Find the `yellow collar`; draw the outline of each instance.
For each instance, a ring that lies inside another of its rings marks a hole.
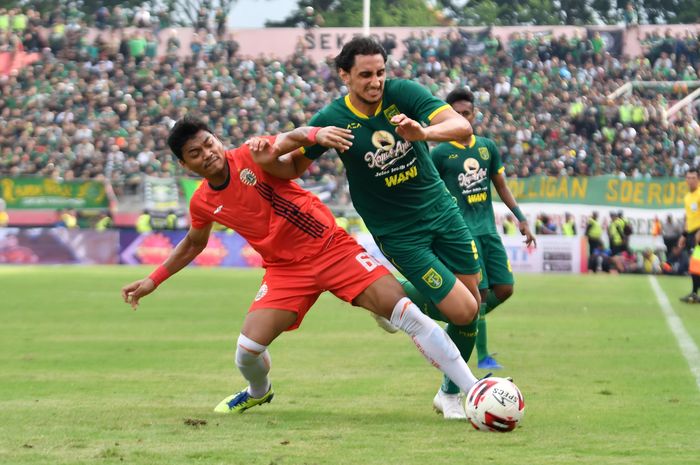
[[[350,99],[349,93],[344,99],[346,105],[350,111],[358,117],[364,119],[369,119],[369,117],[356,108],[352,103]],[[375,117],[380,113],[382,109],[382,105],[383,101],[380,102],[374,114]]]
[[[467,147],[455,141],[451,141],[450,144],[462,150],[467,148]],[[474,147],[475,143],[476,143],[476,139],[474,135],[472,135],[468,143],[468,147],[470,148]]]

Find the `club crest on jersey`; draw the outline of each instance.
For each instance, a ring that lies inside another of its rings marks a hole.
[[[251,186],[255,185],[257,183],[257,179],[253,171],[247,168],[244,168],[244,169],[240,171],[240,179],[242,183],[246,185]]]
[[[264,281],[263,283],[259,289],[254,299],[255,301],[259,301],[261,299],[266,295],[268,291],[268,287],[266,283]]]
[[[441,287],[443,283],[443,279],[441,275],[437,271],[431,268],[422,276],[423,281],[432,289],[437,289]]]
[[[395,126],[397,126],[397,124],[391,122],[392,117],[393,117],[400,114],[400,112],[396,106],[397,105],[393,104],[383,111],[383,112],[389,123]]]
[[[478,150],[480,156],[483,160],[487,160],[490,158],[490,154],[487,147],[479,147]]]

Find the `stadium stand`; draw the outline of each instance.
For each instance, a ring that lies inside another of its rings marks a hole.
[[[307,57],[301,44],[291,57],[248,57],[231,36],[203,21],[184,54],[177,35],[169,34],[157,14],[145,18],[116,7],[88,20],[99,27],[90,29],[78,10],[56,11],[44,17],[32,10],[0,10],[0,47],[3,54],[33,53],[37,60],[21,68],[6,66],[0,80],[0,176],[42,175],[58,180],[85,179],[109,179],[119,198],[139,192],[144,174],[159,177],[185,174],[172,159],[164,142],[170,124],[189,110],[205,114],[217,134],[225,134],[233,146],[251,136],[288,129],[306,122],[315,111],[342,94],[342,85],[330,61],[315,62]],[[457,86],[468,86],[475,93],[480,111],[477,132],[496,140],[510,176],[526,177],[534,175],[566,176],[612,174],[634,178],[681,175],[688,166],[698,163],[697,109],[679,112],[671,122],[665,116],[669,105],[688,94],[698,78],[700,50],[697,33],[673,34],[659,30],[642,39],[643,54],[631,58],[606,51],[599,35],[589,38],[526,33],[512,35],[506,44],[493,35],[484,39],[484,53],[478,56],[465,54],[463,37],[455,31],[443,34],[419,31],[406,40],[404,55],[389,57],[390,75],[415,79],[441,98]],[[350,202],[338,157],[326,157],[305,174],[302,181],[336,205]],[[624,95],[612,97],[618,88],[632,82],[661,84],[636,88]],[[688,83],[665,86],[664,81]]]

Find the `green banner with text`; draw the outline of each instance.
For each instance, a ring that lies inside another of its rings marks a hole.
[[[507,184],[519,203],[547,203],[580,204],[636,208],[657,209],[683,208],[683,199],[688,190],[685,180],[677,178],[625,179],[614,176],[597,176],[593,177],[549,177],[507,178]],[[499,198],[494,190],[494,199]]]
[[[49,178],[18,178],[0,177],[0,195],[4,200],[8,209],[43,209],[76,208],[82,209],[91,208],[108,208],[108,200],[103,183],[94,181],[73,181],[59,182]]]

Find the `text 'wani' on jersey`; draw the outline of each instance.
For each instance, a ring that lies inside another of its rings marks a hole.
[[[316,254],[326,246],[336,228],[334,216],[326,206],[313,194],[299,187],[295,182],[278,178],[268,174],[254,162],[247,145],[224,152],[231,172],[228,181],[222,186],[215,188],[205,181],[196,190],[190,202],[191,221],[194,228],[202,228],[215,221],[238,232],[262,257],[265,264],[294,263]]]

